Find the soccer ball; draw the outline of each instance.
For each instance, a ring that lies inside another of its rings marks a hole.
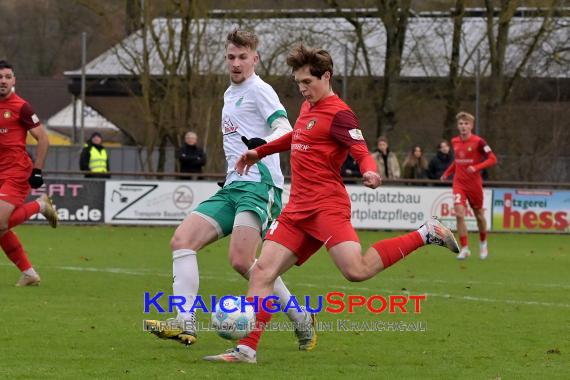
[[[226,310],[237,309],[232,312],[226,312],[221,309],[221,304],[219,303],[216,312],[212,312],[211,316],[212,324],[220,337],[230,340],[236,340],[244,338],[250,333],[252,328],[255,324],[255,317],[254,308],[250,305],[246,305],[245,312],[241,312],[241,299],[238,297],[234,297],[237,299],[223,299],[223,305]]]

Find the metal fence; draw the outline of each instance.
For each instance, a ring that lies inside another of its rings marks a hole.
[[[499,164],[496,169],[496,177],[502,181],[514,181],[531,182],[535,181],[559,183],[570,183],[570,156],[560,156],[553,160],[542,160],[527,156],[520,157],[505,155],[499,155]],[[124,146],[107,148],[111,171],[119,173],[130,173],[119,177],[123,178],[136,176],[136,173],[150,173],[147,166],[148,158],[146,150],[131,146]],[[45,171],[52,172],[78,171],[80,153],[83,147],[77,146],[52,146],[46,159]],[[174,147],[166,147],[165,173],[176,173],[175,152]],[[155,149],[151,156],[154,169],[158,160],[158,149]],[[29,153],[35,156],[35,146],[28,146]],[[291,174],[289,168],[283,165],[283,171],[285,175]],[[425,154],[429,161],[434,154]]]

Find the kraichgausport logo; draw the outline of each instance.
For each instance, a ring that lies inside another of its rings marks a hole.
[[[379,295],[367,297],[360,295],[347,295],[341,292],[330,292],[325,295],[319,295],[315,297],[305,296],[302,302],[298,301],[296,296],[291,296],[284,307],[280,307],[279,297],[271,295],[260,300],[260,296],[254,296],[252,301],[248,301],[245,296],[224,296],[218,300],[217,296],[211,296],[209,300],[198,295],[192,303],[188,304],[184,296],[167,296],[168,300],[167,311],[157,302],[164,296],[165,292],[158,292],[152,297],[150,293],[144,292],[144,313],[151,313],[151,306],[159,313],[172,313],[176,310],[180,312],[195,312],[199,310],[205,313],[212,313],[221,310],[227,313],[238,311],[237,307],[227,309],[224,305],[224,300],[240,300],[240,312],[244,312],[247,305],[253,306],[255,312],[259,312],[259,306],[268,313],[286,312],[292,308],[302,313],[302,305],[308,312],[315,313],[324,311],[335,314],[346,310],[350,313],[354,313],[356,308],[363,307],[375,314],[386,312],[391,313],[411,313],[421,313],[421,301],[426,300],[427,295],[390,295],[386,297]],[[311,306],[310,300],[317,303],[316,307]]]

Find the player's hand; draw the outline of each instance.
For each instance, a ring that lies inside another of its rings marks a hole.
[[[441,182],[442,181],[443,181],[447,180],[447,176],[443,175],[440,177]]]
[[[248,174],[250,167],[256,163],[260,160],[257,151],[253,150],[248,150],[239,158],[236,164],[235,168],[240,175]]]
[[[37,168],[33,168],[32,171],[31,176],[30,176],[28,181],[31,187],[31,188],[36,189],[41,187],[44,183],[43,179],[42,170]]]
[[[477,171],[475,167],[473,165],[469,165],[467,168],[467,172],[470,173],[475,173]]]
[[[258,147],[266,144],[267,142],[266,140],[259,138],[256,137],[249,139],[244,136],[241,137],[242,142],[246,145],[249,150],[254,149]]]
[[[375,172],[371,171],[368,171],[363,174],[363,184],[368,187],[374,189],[381,185],[381,178],[379,174]]]

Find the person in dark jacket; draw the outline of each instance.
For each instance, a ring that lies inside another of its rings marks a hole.
[[[358,163],[354,160],[350,154],[348,154],[346,159],[341,168],[341,177],[362,177],[359,167]],[[347,180],[343,179],[344,184],[355,184],[356,182],[351,180]]]
[[[185,136],[185,141],[178,153],[178,158],[180,165],[180,173],[202,173],[202,167],[207,163],[207,156],[203,149],[197,145],[198,139],[197,134],[193,132],[187,132]],[[181,177],[182,180],[185,177]]]
[[[451,164],[453,161],[453,156],[452,156],[449,142],[447,140],[443,140],[439,143],[436,156],[433,157],[429,163],[428,170],[428,176],[430,179],[439,180],[445,171]]]
[[[102,144],[103,139],[101,134],[97,132],[94,132],[84,147],[81,153],[79,165],[81,171],[89,171],[90,173],[85,175],[86,178],[110,178],[109,171],[110,171],[109,158],[107,151]]]

